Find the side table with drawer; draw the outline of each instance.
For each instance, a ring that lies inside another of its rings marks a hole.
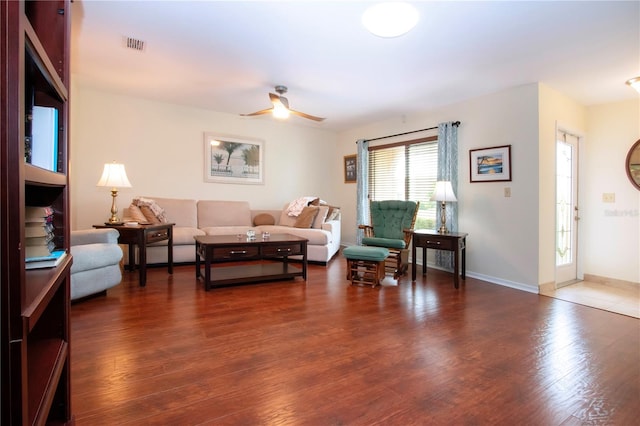
[[[146,259],[146,249],[149,244],[161,241],[167,240],[167,262],[169,275],[173,273],[173,223],[164,223],[160,224],[139,225],[131,226],[123,224],[121,225],[93,225],[94,228],[112,228],[118,230],[120,234],[118,240],[118,244],[128,244],[128,265],[130,270],[133,270],[135,266],[135,246],[138,247],[139,254],[138,258],[139,280],[139,285],[142,287],[146,285],[146,270],[147,266]]]
[[[458,274],[460,274],[463,280],[466,278],[466,241],[467,233],[451,232],[446,234],[442,234],[431,230],[414,230],[412,240],[412,281],[416,281],[416,264],[417,260],[416,251],[417,246],[423,248],[422,257],[423,276],[426,274],[426,255],[427,249],[433,249],[451,251],[454,253],[454,284],[455,288],[459,288],[459,281]],[[461,270],[460,267],[460,255],[461,257]]]

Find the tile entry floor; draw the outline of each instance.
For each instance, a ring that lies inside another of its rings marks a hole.
[[[633,317],[640,318],[640,287],[635,289],[623,287],[617,287],[599,283],[585,281],[581,281],[576,283],[547,292],[541,293],[543,295],[600,309]]]

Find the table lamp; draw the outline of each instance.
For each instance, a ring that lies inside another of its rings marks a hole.
[[[117,215],[118,211],[116,204],[116,199],[119,187],[131,187],[131,184],[128,179],[126,173],[125,168],[123,164],[119,164],[114,162],[105,164],[102,175],[96,186],[107,187],[111,187],[112,202],[111,211],[111,215],[107,223],[113,225],[122,223]]]
[[[441,220],[441,225],[437,232],[445,234],[450,233],[446,226],[446,202],[457,202],[457,199],[455,195],[450,181],[437,181],[436,184],[435,189],[431,197],[431,201],[437,201],[441,202],[441,212],[440,216]]]

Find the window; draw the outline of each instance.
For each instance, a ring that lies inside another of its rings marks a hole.
[[[436,229],[436,202],[429,199],[434,190],[437,177],[438,151],[437,136],[431,137],[369,148],[369,198],[374,201],[387,200],[403,200],[420,201],[420,206],[415,226],[416,229]]]

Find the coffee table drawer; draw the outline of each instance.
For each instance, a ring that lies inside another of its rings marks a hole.
[[[260,257],[259,246],[252,245],[250,246],[240,246],[218,247],[213,248],[213,254],[212,259],[216,261],[225,260],[251,259]]]
[[[298,255],[302,254],[302,245],[298,243],[287,244],[287,243],[277,245],[263,246],[263,255],[269,257],[289,256],[294,255]]]

